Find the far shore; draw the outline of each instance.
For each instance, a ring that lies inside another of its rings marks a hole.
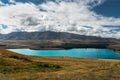
[[[2,48],[9,49],[13,49],[28,48],[34,50],[62,50],[66,49],[67,51],[67,49],[82,48],[88,48],[103,49],[109,49],[120,53],[120,42],[117,41],[113,42],[106,42],[108,41],[104,42],[100,41],[88,40],[0,40],[0,47]]]

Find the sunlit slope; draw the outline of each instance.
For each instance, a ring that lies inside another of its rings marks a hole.
[[[113,60],[95,59],[88,59],[80,58],[62,57],[37,57],[21,55],[13,52],[7,51],[9,50],[1,49],[0,47],[0,80],[119,80],[120,76],[120,61],[118,60]]]
[[[15,53],[4,49],[0,48],[0,73],[14,73],[19,72],[23,72],[27,71],[25,72],[32,71],[44,71],[42,72],[49,71],[55,71],[60,69],[58,68],[62,68],[58,65],[55,65],[42,62],[37,61],[33,61],[31,57],[26,56]]]

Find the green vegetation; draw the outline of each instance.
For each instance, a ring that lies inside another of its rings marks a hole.
[[[64,44],[63,44],[59,46],[56,46],[54,47],[67,49],[78,48],[105,48],[106,49],[108,45],[109,44],[103,43],[66,43]]]
[[[62,57],[42,57],[26,56],[22,55],[3,49],[0,48],[0,80],[119,80],[120,78],[120,61],[118,60],[113,60],[95,59],[88,59],[80,58]]]
[[[16,73],[14,74],[21,72],[37,72],[35,71],[40,72],[51,72],[60,70],[62,68],[61,66],[56,64],[52,64],[45,62],[33,61],[31,57],[25,56],[15,53],[2,49],[0,49],[0,73],[3,74],[7,74]]]

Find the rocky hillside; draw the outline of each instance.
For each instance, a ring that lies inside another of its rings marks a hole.
[[[56,32],[46,31],[44,32],[15,32],[7,34],[0,34],[0,39],[11,40],[54,40],[58,39],[56,40],[68,39],[72,39],[87,40],[95,40],[100,41],[98,40],[102,41],[100,40],[105,41],[113,41],[117,39],[109,38],[104,38],[92,36],[87,36],[75,34],[63,32]]]

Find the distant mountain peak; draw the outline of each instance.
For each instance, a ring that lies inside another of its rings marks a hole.
[[[55,40],[70,39],[85,40],[100,40],[107,41],[105,40],[111,41],[109,40],[114,40],[114,38],[104,38],[92,36],[88,36],[75,34],[64,32],[58,32],[47,31],[43,32],[14,32],[7,34],[0,34],[0,39],[11,40]]]

